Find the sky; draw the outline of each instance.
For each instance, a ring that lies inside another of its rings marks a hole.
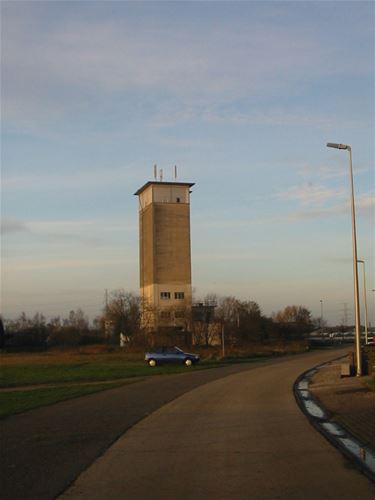
[[[375,3],[362,1],[265,1],[217,2],[7,1],[1,1],[1,213],[2,217],[1,278],[2,315],[9,320],[23,312],[67,316],[70,310],[80,307],[91,319],[103,311],[105,289],[139,292],[138,201],[134,191],[153,178],[153,164],[164,170],[164,181],[173,181],[173,165],[177,165],[178,181],[195,183],[191,197],[192,269],[194,296],[197,301],[209,293],[256,301],[267,316],[291,304],[304,305],[320,318],[322,304],[324,318],[331,325],[354,322],[349,160],[347,151],[326,148],[327,141],[352,145],[356,210],[358,257],[366,262],[368,320],[375,325],[374,213],[375,209],[374,146],[374,19]],[[363,304],[363,266],[359,265],[362,308]]]

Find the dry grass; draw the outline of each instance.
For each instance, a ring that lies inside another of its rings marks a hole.
[[[131,361],[138,361],[142,360],[144,356],[144,352],[126,352],[122,351],[118,348],[114,348],[100,345],[94,345],[75,348],[58,349],[54,348],[44,352],[39,352],[1,353],[0,360],[2,366],[10,365],[27,364],[66,364],[83,362],[92,361],[116,360]]]
[[[99,345],[91,345],[86,346],[67,348],[52,348],[47,351],[41,352],[0,353],[0,361],[2,366],[24,364],[42,364],[46,365],[53,364],[65,364],[85,362],[89,360],[93,362],[108,361],[143,361],[144,357],[144,350],[140,349],[121,349],[117,346]],[[257,355],[268,355],[290,353],[296,353],[305,351],[306,345],[304,341],[292,341],[290,342],[278,342],[270,344],[263,344],[251,343],[241,346],[226,346],[225,353],[227,357],[247,357]],[[186,350],[198,353],[203,360],[208,359],[221,359],[222,355],[222,351],[221,346],[207,347],[200,347],[194,346]]]
[[[119,384],[128,383],[133,380],[149,376],[185,372],[186,368],[181,365],[170,365],[160,366],[150,369],[144,362],[144,351],[138,350],[130,351],[111,346],[99,345],[65,349],[51,349],[45,352],[33,353],[1,353],[0,358],[1,363],[0,378],[0,394],[4,408],[3,416],[7,416],[36,407],[79,396],[98,390],[104,390]],[[266,346],[251,344],[246,346],[226,348],[226,356],[223,360],[221,346],[206,348],[192,348],[191,350],[200,354],[202,362],[193,369],[206,369],[239,362],[254,362],[264,357],[282,353],[301,352],[305,348],[300,344],[295,344]]]

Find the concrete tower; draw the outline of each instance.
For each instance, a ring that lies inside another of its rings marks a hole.
[[[142,321],[144,326],[153,329],[160,327],[176,327],[182,329],[190,329],[192,297],[191,280],[190,221],[190,188],[195,184],[191,183],[149,181],[135,193],[139,198],[140,261],[140,292],[143,305]]]

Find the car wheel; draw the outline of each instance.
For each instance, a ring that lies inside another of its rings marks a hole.
[[[191,359],[187,358],[184,362],[185,366],[189,367],[192,366],[193,363]]]
[[[155,367],[156,365],[157,364],[155,359],[152,359],[148,360],[148,365],[151,367]]]

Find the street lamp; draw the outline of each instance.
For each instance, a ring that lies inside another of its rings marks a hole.
[[[322,332],[323,330],[323,300],[320,300],[321,310],[321,314],[320,325]]]
[[[358,263],[362,263],[363,265],[363,284],[364,304],[364,311],[365,331],[365,340],[366,346],[368,343],[368,331],[367,312],[367,302],[366,283],[366,282],[365,261],[363,260],[358,260]]]
[[[327,147],[338,149],[347,150],[349,153],[349,168],[351,191],[351,205],[352,227],[352,236],[353,258],[354,295],[355,303],[355,334],[356,346],[357,376],[361,376],[362,374],[361,342],[360,331],[360,319],[359,300],[358,277],[357,251],[356,230],[355,215],[354,192],[353,172],[352,165],[352,153],[351,146],[343,144],[331,143],[327,143]]]
[[[225,326],[224,321],[221,326],[221,334],[222,352],[222,358],[226,357],[225,356]]]

